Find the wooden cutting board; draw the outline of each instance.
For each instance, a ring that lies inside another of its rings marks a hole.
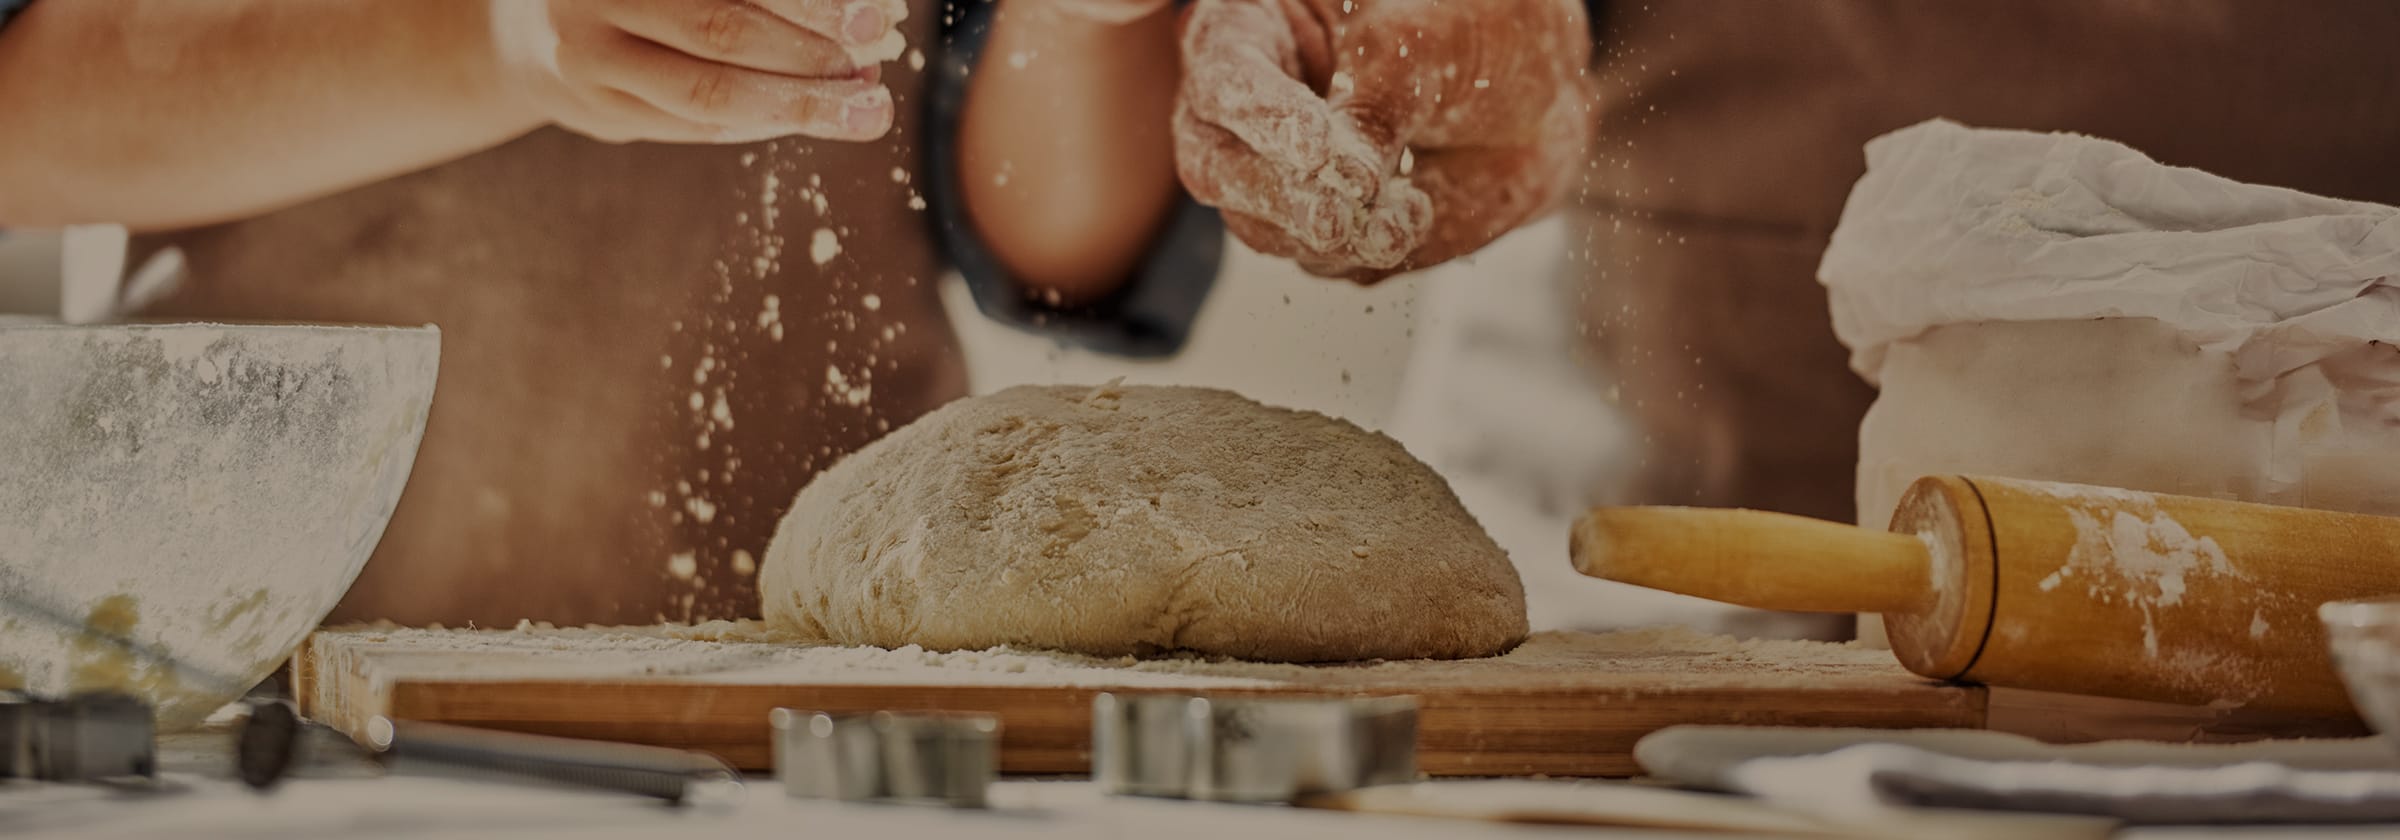
[[[1668,628],[1606,634],[1542,633],[1504,657],[1454,662],[1398,662],[1308,666],[1189,660],[1105,660],[1050,653],[1001,651],[955,653],[796,645],[765,640],[761,627],[748,622],[699,627],[486,631],[359,629],[318,632],[295,659],[294,690],[306,714],[356,735],[375,716],[702,749],[752,770],[770,769],[769,710],[779,707],[832,711],[951,710],[997,713],[1003,720],[1002,767],[1012,773],[1087,773],[1091,699],[1100,691],[1292,696],[1414,695],[1421,699],[1419,766],[1435,775],[1623,776],[1638,773],[1630,751],[1643,734],[1678,723],[1901,728],[1983,726],[1987,699],[1981,688],[1932,682],[1907,673],[1885,651],[1807,642],[1743,642]]]

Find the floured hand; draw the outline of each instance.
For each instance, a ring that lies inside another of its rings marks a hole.
[[[491,0],[493,32],[504,78],[550,121],[607,142],[646,141],[717,143],[747,142],[797,134],[837,140],[871,140],[889,131],[896,113],[890,91],[881,84],[877,63],[889,58],[906,5],[885,0]]]
[[[1573,0],[1197,0],[1182,33],[1185,77],[1174,120],[1179,175],[1198,201],[1221,209],[1230,230],[1257,250],[1294,259],[1311,273],[1370,282],[1469,253],[1553,206],[1583,159],[1591,127],[1586,70],[1592,45],[1581,5]]]

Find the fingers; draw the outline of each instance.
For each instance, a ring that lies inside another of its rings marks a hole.
[[[861,48],[873,46],[902,21],[906,14],[906,4],[893,4],[877,0],[749,0],[748,4],[757,6],[793,24],[825,36],[849,48]]]
[[[566,69],[584,74],[601,87],[625,93],[681,120],[720,128],[725,136],[799,134],[835,140],[871,140],[888,131],[895,116],[890,90],[863,79],[813,79],[763,72],[694,57],[653,42],[627,36],[603,45],[589,67]]]
[[[1384,183],[1372,200],[1361,202],[1328,184],[1294,180],[1274,162],[1261,157],[1231,133],[1201,121],[1190,108],[1178,109],[1176,123],[1179,175],[1198,201],[1221,209],[1233,233],[1261,252],[1294,259],[1316,273],[1331,274],[1354,268],[1386,269],[1399,265],[1418,248],[1433,221],[1433,206],[1425,194],[1402,181]]]
[[[1368,283],[1471,253],[1555,205],[1582,162],[1591,126],[1581,76],[1584,38],[1574,7],[1565,0],[1517,0],[1495,4],[1465,4],[1426,0],[1363,0],[1356,15],[1346,1],[1339,16],[1320,8],[1321,32],[1278,9],[1301,0],[1201,0],[1192,7],[1184,36],[1187,82],[1175,125],[1179,173],[1197,200],[1221,208],[1229,230],[1258,250],[1293,259],[1310,272]],[[1298,71],[1309,64],[1308,39],[1328,41],[1327,67]]]
[[[1298,78],[1297,44],[1284,14],[1252,0],[1199,0],[1188,14],[1183,39],[1186,74],[1181,100],[1201,120],[1233,135],[1258,156],[1280,168],[1329,185],[1360,202],[1372,197],[1386,168],[1379,163],[1380,155],[1355,132],[1337,123],[1333,109]]]
[[[1294,183],[1290,172],[1277,162],[1262,156],[1244,141],[1224,129],[1201,120],[1192,108],[1178,107],[1174,120],[1178,175],[1196,200],[1232,213],[1274,221],[1275,226],[1298,243],[1298,249],[1280,254],[1286,256],[1335,250],[1351,235],[1351,217],[1361,205],[1316,184]]]
[[[894,0],[494,0],[493,23],[503,81],[552,122],[599,139],[729,143],[799,134],[834,140],[868,141],[888,132],[896,115],[891,92],[880,85],[879,66],[858,57],[900,40],[895,25],[906,13]]]
[[[1305,272],[1322,277],[1357,280],[1366,284],[1396,273],[1391,270],[1363,269],[1334,257],[1309,249],[1289,237],[1276,225],[1262,219],[1224,210],[1220,215],[1228,231],[1245,244],[1261,253],[1290,259]]]
[[[707,59],[757,71],[801,77],[844,78],[854,75],[857,69],[840,39],[845,37],[839,10],[846,7],[860,9],[877,27],[867,38],[870,42],[888,28],[879,6],[869,0],[846,4],[815,2],[802,4],[814,12],[805,18],[788,19],[760,4],[738,0],[645,0],[617,3],[609,9],[610,20],[623,31],[698,58]]]
[[[1178,172],[1197,200],[1226,211],[1236,235],[1263,251],[1332,271],[1344,266],[1384,268],[1399,264],[1416,248],[1432,218],[1430,204],[1423,194],[1390,177],[1387,156],[1299,79],[1299,57],[1292,23],[1281,10],[1253,0],[1200,0],[1190,10],[1183,33],[1187,76],[1175,117]]]
[[[1585,161],[1591,127],[1581,30],[1558,25],[1552,18],[1579,19],[1572,3],[1532,0],[1506,4],[1517,10],[1496,19],[1477,19],[1468,6],[1427,0],[1381,0],[1337,30],[1334,57],[1339,66],[1324,88],[1336,136],[1346,128],[1376,152],[1378,171],[1392,173],[1380,193],[1413,193],[1418,203],[1375,201],[1365,232],[1386,232],[1382,241],[1364,239],[1346,249],[1320,250],[1278,223],[1277,207],[1260,205],[1240,221],[1228,216],[1228,227],[1256,247],[1277,248],[1314,273],[1368,283],[1470,254],[1555,206]],[[1406,250],[1396,258],[1381,246],[1396,244]]]
[[[1553,203],[1541,186],[1527,182],[1520,159],[1532,154],[1521,150],[1464,150],[1428,154],[1423,176],[1412,184],[1426,200],[1428,222],[1414,249],[1397,259],[1365,259],[1360,248],[1327,250],[1313,248],[1293,237],[1275,222],[1229,210],[1221,213],[1229,232],[1260,252],[1291,259],[1305,271],[1320,276],[1370,285],[1395,275],[1431,267],[1474,252],[1544,212]],[[1486,178],[1516,179],[1506,182]]]
[[[1288,211],[1270,202],[1227,202],[1220,211],[1230,232],[1261,253],[1290,258],[1312,274],[1370,284],[1396,274],[1433,266],[1474,252],[1554,206],[1568,180],[1556,157],[1528,147],[1412,152],[1412,180],[1407,183],[1386,184],[1384,196],[1411,196],[1416,200],[1400,206],[1382,205],[1372,216],[1378,220],[1356,240],[1320,243],[1297,233],[1279,219]]]

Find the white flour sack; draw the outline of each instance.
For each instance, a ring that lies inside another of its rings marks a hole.
[[[1819,270],[1839,337],[1852,351],[1853,368],[1882,391],[1862,425],[1858,489],[1861,524],[1884,525],[1907,483],[1924,474],[1965,473],[2096,484],[2170,493],[2400,515],[2400,279],[2400,209],[2244,183],[2157,162],[2122,144],[2082,136],[1976,129],[1934,120],[1880,137],[1867,145],[1868,172],[1855,186]]]

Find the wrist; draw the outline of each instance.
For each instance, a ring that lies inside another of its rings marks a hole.
[[[520,133],[554,122],[543,102],[542,88],[560,84],[557,61],[559,39],[549,20],[547,3],[540,0],[494,0],[488,3],[452,3],[432,4],[460,11],[447,24],[452,28],[445,43],[452,52],[440,66],[455,68],[454,89],[479,117]]]

